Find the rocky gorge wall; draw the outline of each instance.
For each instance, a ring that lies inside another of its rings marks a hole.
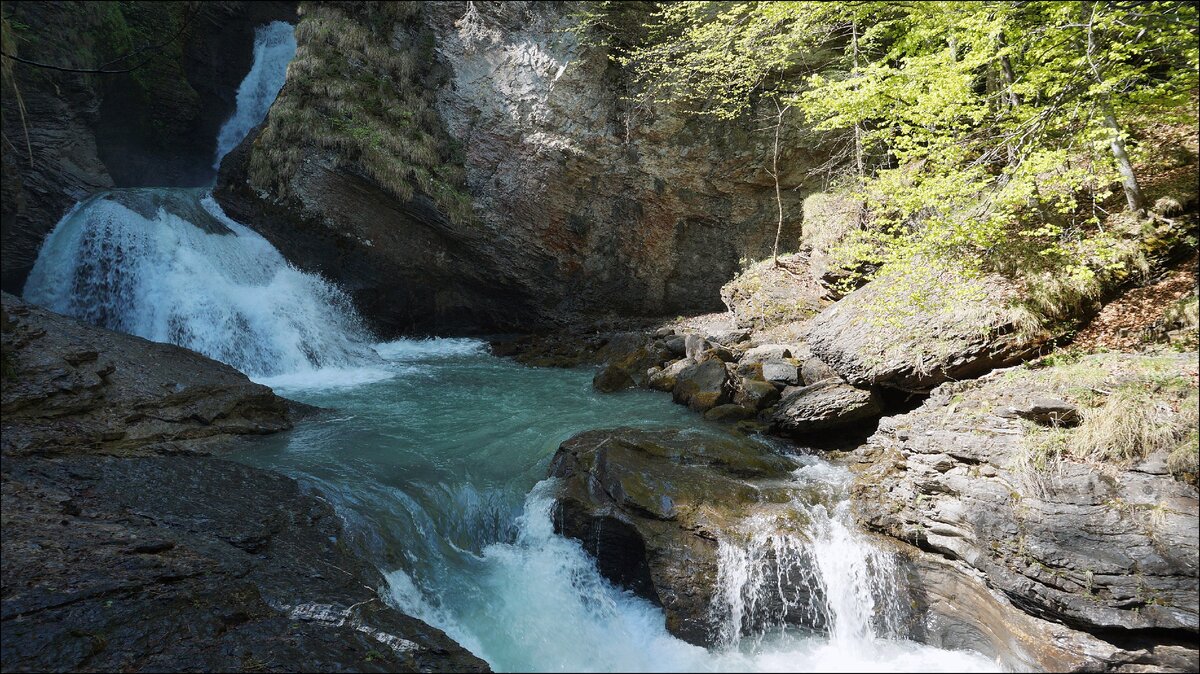
[[[364,46],[361,70],[394,86],[425,85],[435,91],[431,134],[444,134],[440,161],[461,165],[473,213],[464,219],[447,212],[434,189],[422,190],[419,170],[409,199],[371,175],[371,152],[389,150],[380,112],[355,109],[344,126],[347,135],[381,136],[377,148],[346,140],[357,152],[314,138],[295,150],[304,159],[276,185],[263,180],[251,166],[274,151],[269,142],[285,136],[285,121],[273,111],[265,131],[226,161],[216,196],[230,215],[259,229],[297,265],[320,271],[343,285],[383,332],[454,332],[538,327],[577,315],[671,315],[722,309],[719,288],[739,271],[741,261],[767,256],[775,234],[774,186],[765,170],[770,160],[770,139],[752,118],[730,125],[685,117],[665,107],[639,104],[602,47],[586,46],[574,32],[576,3],[423,3],[413,17],[398,21],[388,43]],[[799,185],[803,172],[822,161],[820,151],[788,139],[783,184]],[[419,51],[416,74],[381,67],[383,56],[370,57],[371,49]],[[785,190],[785,240],[795,240],[803,191]],[[346,30],[365,30],[365,19],[349,12],[328,20]],[[300,26],[299,53],[329,36]],[[294,68],[276,108],[302,93]],[[338,115],[338,99],[321,101]],[[417,160],[397,160],[398,172]],[[442,167],[429,166],[436,179]]]

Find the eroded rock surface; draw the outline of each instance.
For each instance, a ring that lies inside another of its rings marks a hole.
[[[2,312],[2,465],[3,538],[0,559],[0,665],[6,671],[300,671],[486,671],[487,667],[439,631],[386,605],[381,597],[385,584],[379,572],[356,556],[344,541],[341,522],[327,502],[286,476],[200,455],[230,448],[238,438],[287,429],[301,409],[229,367],[188,350],[108,331],[28,305],[4,293]]]
[[[1198,666],[1198,504],[1196,487],[1170,474],[1166,449],[1129,461],[1109,457],[1083,461],[1054,448],[1057,434],[1080,433],[1081,429],[1047,429],[1010,411],[1028,408],[1047,396],[1092,400],[1125,384],[1150,396],[1154,388],[1126,372],[1149,369],[1150,379],[1190,388],[1194,406],[1196,367],[1193,356],[1130,356],[1113,354],[1089,357],[1062,376],[1057,368],[1012,370],[977,381],[943,385],[919,410],[882,420],[878,431],[858,453],[867,466],[855,479],[854,498],[860,520],[868,528],[903,541],[976,574],[1026,615],[1072,628],[1040,666],[1053,668],[1053,655],[1087,668],[1145,664],[1181,672]],[[1112,415],[1108,408],[1098,408],[1093,414]]]
[[[381,600],[382,576],[347,550],[340,521],[328,504],[285,476],[218,459],[195,457],[103,457],[17,458],[5,456],[2,487],[4,504],[2,640],[0,659],[6,671],[244,671],[487,671],[487,666],[439,631],[390,607]]]
[[[114,454],[165,452],[203,452],[236,436],[269,433],[291,428],[294,415],[303,407],[276,396],[269,388],[256,384],[235,369],[184,348],[109,331],[45,310],[4,292],[0,325],[3,329],[5,376],[0,402],[5,430],[0,445],[5,455],[92,451]]]

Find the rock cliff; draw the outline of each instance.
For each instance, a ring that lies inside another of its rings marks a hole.
[[[312,84],[289,80],[261,135],[247,139],[245,152],[231,156],[223,169],[217,196],[229,213],[260,230],[302,267],[318,270],[346,286],[369,316],[387,332],[405,330],[450,331],[544,326],[555,318],[582,314],[659,315],[720,309],[720,287],[738,272],[741,260],[767,255],[775,233],[774,187],[765,171],[769,140],[752,118],[726,125],[682,116],[663,106],[640,104],[602,48],[585,45],[573,31],[574,3],[445,3],[426,3],[416,15],[396,21],[389,43],[363,47],[363,69],[392,86],[428,86],[434,94],[424,140],[436,137],[429,150],[437,159],[405,154],[411,148],[392,141],[378,111],[353,108],[337,143],[305,137],[282,112]],[[820,162],[820,150],[788,141],[786,184],[795,185],[806,169]],[[255,162],[287,151],[304,159],[266,181]],[[365,31],[366,18],[347,11],[333,16],[321,9],[331,32]],[[785,239],[795,239],[803,192],[787,190]],[[298,32],[301,56],[314,41],[337,39],[302,23],[319,19],[306,13]],[[439,190],[452,188],[468,193],[473,212],[457,216]],[[398,64],[383,68],[397,50],[420,51],[415,76]],[[393,152],[396,176],[391,181],[372,161],[373,152]],[[345,109],[355,101],[334,98],[320,101],[332,111]],[[352,261],[382,273],[359,273]],[[380,140],[364,147],[355,136]]]

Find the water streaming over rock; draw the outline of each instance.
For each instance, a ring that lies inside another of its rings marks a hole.
[[[23,292],[28,300],[51,309],[114,330],[188,347],[268,382],[309,377],[336,377],[354,383],[380,376],[377,366],[382,362],[369,345],[369,337],[343,292],[317,276],[294,269],[265,238],[227,217],[204,188],[126,188],[100,193],[76,205],[58,224],[45,241]],[[264,118],[283,83],[288,63],[296,51],[292,25],[275,21],[256,30],[253,65],[238,91],[238,108],[220,132],[218,160]]]
[[[271,106],[285,83],[287,66],[295,55],[296,43],[293,26],[285,22],[276,21],[256,29],[252,69],[239,86],[235,112],[225,123],[219,131],[213,169],[218,168],[223,157],[245,138],[252,129],[264,120]]]
[[[737,647],[746,635],[757,641],[774,632],[782,634],[793,626],[828,633],[831,643],[854,649],[876,640],[902,637],[898,579],[892,555],[875,547],[849,523],[848,500],[829,505],[806,503],[798,499],[792,506],[807,522],[807,534],[792,533],[790,525],[769,517],[753,517],[742,523],[743,530],[737,540],[719,540],[718,592],[712,608],[713,622],[720,627],[716,641],[726,647]]]
[[[260,378],[332,368],[364,367],[377,360],[366,334],[343,293],[319,277],[296,270],[260,235],[226,217],[212,198],[200,190],[169,188],[142,188],[108,191],[82,202],[65,217],[46,240],[23,293],[29,301],[100,326],[154,340],[188,347]]]

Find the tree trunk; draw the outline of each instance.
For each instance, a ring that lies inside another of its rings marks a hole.
[[[1128,205],[1129,210],[1136,212],[1141,212],[1145,210],[1145,201],[1121,136],[1121,131],[1111,110],[1104,113],[1104,122],[1111,132],[1111,149],[1115,158]]]

